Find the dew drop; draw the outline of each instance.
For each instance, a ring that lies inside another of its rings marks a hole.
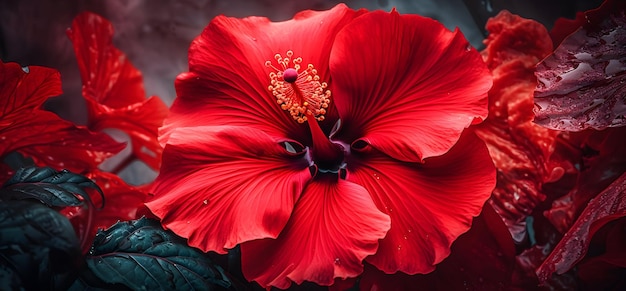
[[[187,224],[190,224],[190,221],[187,221]]]
[[[30,70],[28,66],[23,66],[22,68],[23,72],[28,73],[30,72]]]
[[[397,248],[399,250],[401,250],[402,246],[403,245],[398,245]]]
[[[472,48],[471,44],[468,43],[465,48],[465,51],[468,52],[472,50]]]
[[[412,232],[412,229],[410,229],[406,230],[410,233]]]
[[[340,265],[341,263],[339,258],[337,258],[339,257],[335,258],[334,263],[336,265]]]
[[[405,235],[402,237],[406,240],[409,238],[407,237],[409,236]]]
[[[257,39],[253,37],[250,39],[253,41],[257,41]]]
[[[208,199],[204,199],[206,200],[203,200],[203,204],[206,205],[208,204]]]

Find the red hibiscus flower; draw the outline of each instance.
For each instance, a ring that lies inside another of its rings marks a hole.
[[[243,275],[267,287],[287,288],[293,282],[312,281],[321,285],[332,285],[334,278],[354,277],[363,271],[363,259],[385,272],[428,273],[449,254],[452,242],[470,227],[495,185],[495,170],[484,144],[465,128],[485,118],[487,113],[487,92],[491,86],[490,75],[481,58],[458,31],[450,32],[436,21],[415,15],[350,10],[343,4],[325,12],[303,11],[289,21],[274,23],[259,17],[240,19],[217,17],[191,45],[189,58],[190,72],[180,75],[176,81],[177,97],[161,130],[160,140],[164,145],[162,169],[153,190],[155,196],[147,205],[161,219],[163,224],[188,240],[190,245],[221,254],[241,244]]]
[[[16,63],[0,63],[0,157],[15,151],[34,159],[36,164],[68,169],[72,171],[79,172],[94,168],[106,158],[119,151],[124,147],[105,134],[92,132],[83,127],[76,126],[70,122],[62,119],[54,113],[42,109],[43,103],[50,97],[57,96],[62,93],[59,73],[55,70],[48,68],[35,66],[23,67]],[[6,167],[0,174],[0,181],[5,181],[11,174]]]
[[[95,131],[110,129],[120,130],[129,136],[132,149],[132,154],[116,168],[122,169],[135,159],[139,159],[154,170],[159,170],[162,148],[157,139],[157,131],[168,112],[167,107],[156,95],[146,99],[141,72],[134,67],[122,52],[112,44],[113,28],[110,22],[104,18],[94,13],[85,12],[78,15],[74,20],[71,27],[68,31],[68,36],[72,41],[77,58],[83,84],[83,95],[87,103],[88,115],[88,127]]]

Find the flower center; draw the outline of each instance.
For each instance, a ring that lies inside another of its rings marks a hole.
[[[312,143],[309,152],[309,156],[315,167],[315,173],[333,173],[341,175],[341,168],[344,163],[345,150],[343,146],[330,140],[320,127],[317,121],[323,121],[330,102],[331,91],[327,89],[327,82],[321,82],[317,71],[312,64],[308,64],[305,70],[301,70],[302,57],[293,58],[293,52],[288,50],[285,58],[279,54],[274,55],[276,62],[266,61],[265,65],[273,70],[269,75],[271,84],[267,87],[276,98],[277,102],[283,110],[288,111],[292,118],[299,123],[307,122],[311,131]]]
[[[329,106],[331,93],[327,88],[327,82],[320,82],[320,78],[317,71],[311,63],[303,70],[301,70],[302,57],[293,58],[293,53],[290,49],[283,58],[280,54],[275,54],[276,66],[270,61],[266,61],[265,65],[274,70],[269,74],[270,80],[269,90],[276,98],[276,102],[280,105],[282,110],[288,111],[292,118],[299,123],[303,123],[312,117],[319,121],[323,121],[326,110]]]

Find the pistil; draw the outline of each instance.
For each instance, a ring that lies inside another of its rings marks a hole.
[[[312,159],[319,169],[322,169],[330,171],[338,171],[344,159],[344,151],[342,146],[336,143],[333,143],[321,129],[317,121],[313,118],[308,118],[307,120],[311,133],[313,144],[311,148],[311,153]]]
[[[318,121],[323,121],[325,114],[330,102],[331,91],[327,89],[327,83],[321,81],[317,71],[312,64],[308,64],[306,68],[301,70],[302,57],[293,58],[293,51],[287,51],[285,58],[279,54],[275,54],[276,66],[270,61],[266,61],[265,65],[274,70],[269,74],[270,80],[269,90],[276,98],[276,102],[280,105],[282,109],[289,112],[293,119],[300,123],[304,123],[308,119],[312,117]]]

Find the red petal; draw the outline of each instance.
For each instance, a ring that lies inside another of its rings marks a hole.
[[[160,168],[161,156],[163,150],[157,138],[157,132],[168,112],[167,107],[158,97],[154,96],[148,99],[144,99],[141,103],[135,103],[122,108],[114,109],[88,101],[89,109],[90,128],[97,131],[101,131],[105,129],[113,128],[122,130],[130,136],[134,157],[142,161],[153,169],[157,170]]]
[[[348,161],[348,180],[364,186],[372,196],[379,209],[391,216],[392,228],[381,242],[378,252],[366,260],[388,274],[400,271],[410,274],[431,272],[436,264],[440,262],[450,254],[450,246],[455,239],[470,228],[472,218],[479,214],[495,185],[495,170],[484,143],[472,133],[464,133],[458,143],[445,155],[426,159],[423,164],[399,162],[379,153],[372,151],[358,160]]]
[[[93,100],[101,104],[114,108],[124,107],[130,104],[144,101],[145,95],[141,73],[129,62],[125,55],[112,44],[113,30],[112,24],[104,18],[91,12],[83,12],[74,19],[71,27],[67,32],[72,42],[77,59],[83,83],[83,94],[85,98]]]
[[[248,242],[241,245],[243,273],[247,279],[256,281],[265,287],[274,286],[280,288],[288,288],[293,280],[297,285],[307,280],[326,286],[334,283],[335,278],[355,277],[363,271],[362,261],[367,256],[375,253],[378,246],[378,240],[383,238],[390,226],[389,217],[378,210],[365,189],[358,185],[331,177],[317,176],[315,180],[308,185],[297,205],[287,225],[276,240],[268,239]]]
[[[108,128],[120,129],[130,135],[134,156],[155,170],[159,168],[162,149],[157,139],[157,132],[168,112],[167,106],[156,96],[146,99],[143,87],[142,75],[127,59],[125,55],[112,45],[113,29],[111,23],[96,14],[85,12],[78,15],[74,20],[68,35],[73,42],[83,82],[83,94],[86,99],[89,113],[89,128],[98,131]]]
[[[492,204],[508,225],[516,241],[521,241],[525,236],[524,220],[546,196],[542,191],[542,185],[561,174],[563,169],[549,162],[554,148],[557,131],[550,130],[533,123],[533,94],[536,84],[534,73],[536,64],[553,50],[548,33],[543,25],[533,20],[522,18],[503,10],[495,17],[488,20],[487,27],[490,34],[485,42],[487,46],[483,53],[488,67],[492,70],[494,78],[493,86],[489,92],[489,115],[485,122],[475,127],[477,135],[485,141],[498,172],[498,183],[491,200]]]
[[[536,274],[541,282],[546,282],[553,273],[563,274],[570,269],[585,255],[591,239],[594,234],[601,226],[609,221],[617,218],[626,216],[626,174],[622,174],[620,177],[595,198],[591,200],[576,222],[557,245],[553,251],[538,269]]]
[[[28,156],[32,156],[40,164],[52,166],[56,168],[65,168],[78,172],[94,168],[107,157],[121,150],[124,146],[116,142],[105,134],[94,133],[82,127],[78,127],[50,112],[41,109],[43,102],[49,97],[61,94],[60,76],[55,70],[46,68],[33,66],[23,69],[17,63],[9,63],[5,64],[0,62],[0,141],[0,156],[13,151],[19,151]]]
[[[626,125],[626,101],[624,97],[626,93],[626,28],[625,2],[616,0],[613,6],[602,6],[613,10],[605,11],[602,18],[587,18],[589,24],[581,28],[566,38],[554,52],[537,65],[536,75],[539,82],[535,91],[536,115],[536,123],[548,128],[569,131],[578,131],[588,128],[600,129]]]
[[[176,129],[172,134],[164,150],[161,172],[154,183],[155,198],[146,204],[151,211],[162,219],[163,224],[181,236],[189,239],[189,244],[202,250],[222,253],[242,242],[262,238],[275,238],[287,223],[295,203],[300,196],[305,184],[311,177],[306,159],[300,154],[291,154],[277,144],[284,141],[269,136],[260,131],[245,127],[197,127]]]
[[[452,246],[452,254],[438,265],[434,272],[427,274],[408,275],[403,273],[386,274],[367,264],[359,285],[360,290],[503,290],[509,286],[515,260],[515,247],[508,230],[498,215],[487,203],[481,215],[474,219],[471,229],[456,240]]]
[[[9,151],[16,150],[35,159],[38,165],[48,165],[58,169],[63,168],[76,172],[81,172],[94,169],[107,158],[120,151],[124,148],[124,144],[118,143],[106,134],[93,132],[84,127],[78,127],[67,121],[60,119],[56,114],[42,110],[38,110],[22,118],[14,120],[14,124],[4,130],[0,130],[0,135],[6,135],[11,147]]]
[[[119,220],[125,221],[137,219],[138,215],[145,206],[144,203],[148,197],[147,192],[139,188],[134,187],[127,184],[119,177],[115,174],[97,171],[86,175],[91,179],[102,189],[105,198],[104,209],[96,210],[93,225],[93,234],[99,228],[108,228]],[[98,195],[93,195],[92,198],[94,205],[100,205],[102,198]]]
[[[330,67],[333,80],[333,91],[335,103],[344,127],[338,137],[343,140],[353,141],[359,138],[396,159],[415,162],[428,157],[441,155],[450,149],[460,137],[462,131],[477,118],[485,118],[487,114],[487,92],[491,86],[491,77],[479,54],[468,43],[459,31],[451,32],[434,20],[415,15],[400,15],[394,11],[390,13],[377,11],[359,17],[345,27],[337,36],[330,59]]]
[[[287,50],[293,50],[294,57],[301,56],[304,64],[313,63],[323,80],[328,81],[328,60],[331,47],[337,31],[354,18],[358,13],[341,4],[330,10],[321,12],[305,11],[296,15],[293,20],[273,23],[266,18],[254,17],[240,19],[217,16],[191,45],[189,57],[190,72],[179,75],[176,81],[177,98],[172,106],[172,116],[166,120],[162,135],[165,141],[176,128],[203,125],[222,125],[226,124],[252,127],[277,136],[288,136],[293,139],[302,140],[306,138],[306,130],[292,119],[290,115],[282,110],[269,90],[271,70],[265,66],[265,61],[274,60],[274,55],[278,53],[284,56]],[[330,119],[324,123],[333,123]]]
[[[57,96],[62,93],[61,87],[60,74],[56,70],[49,68],[33,66],[23,68],[18,63],[4,63],[0,61],[0,128],[4,127],[11,123],[10,119],[15,118],[16,115],[27,114],[27,112],[35,109],[39,109],[44,102],[50,97]]]

